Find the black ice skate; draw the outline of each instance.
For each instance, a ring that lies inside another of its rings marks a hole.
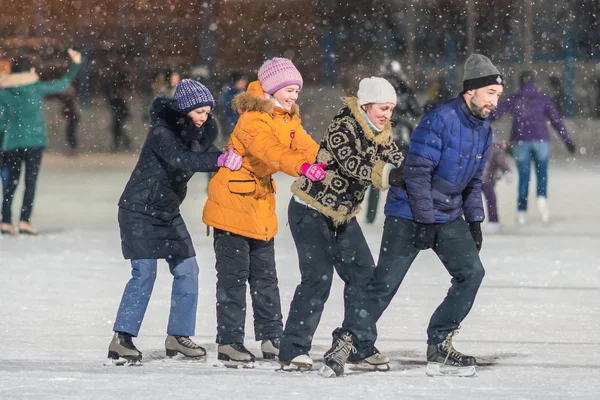
[[[335,340],[331,348],[324,354],[324,365],[319,371],[319,375],[327,378],[335,376],[342,376],[344,373],[344,367],[347,360],[351,353],[357,353],[351,335],[344,334]]]
[[[201,360],[206,360],[206,350],[202,347],[198,345],[194,342],[187,336],[174,336],[168,335],[165,341],[166,355],[169,357],[174,357],[179,353],[186,357]]]
[[[390,369],[389,364],[390,360],[388,356],[379,352],[377,348],[373,348],[374,352],[370,356],[362,358],[360,356],[358,353],[350,354],[348,359],[348,363],[356,365],[358,369],[363,369],[379,371],[389,371]]]
[[[110,362],[114,365],[141,365],[142,353],[134,346],[131,334],[120,332],[116,332],[109,346],[108,357]]]
[[[218,345],[218,360],[222,361],[226,367],[236,367],[241,366],[245,368],[253,368],[255,360],[255,356],[240,343],[232,343],[234,344],[222,345]]]
[[[427,359],[428,363],[426,373],[429,376],[451,376],[470,377],[476,375],[476,361],[475,357],[469,356],[459,352],[453,347],[452,338],[459,331],[454,331],[449,333],[447,337],[442,343],[436,344],[429,344],[427,350]]]
[[[261,348],[263,359],[268,360],[274,360],[279,354],[280,338],[271,338],[273,339],[263,340],[261,344]]]

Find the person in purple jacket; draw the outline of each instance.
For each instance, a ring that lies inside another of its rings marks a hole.
[[[349,301],[342,327],[335,330],[333,347],[324,355],[324,375],[331,375],[325,368],[329,368],[339,376],[349,355],[358,353],[359,359],[372,349],[377,336],[376,323],[395,295],[411,265],[421,250],[433,249],[452,278],[451,286],[445,298],[432,315],[427,330],[427,375],[473,376],[476,372],[476,358],[460,352],[453,347],[453,338],[472,307],[485,273],[479,254],[482,243],[481,223],[485,217],[482,195],[482,177],[487,155],[492,142],[492,131],[487,117],[496,106],[503,91],[504,81],[498,70],[486,56],[474,54],[467,59],[464,69],[463,91],[459,96],[434,108],[425,114],[412,135],[409,150],[402,168],[404,184],[393,182],[386,201],[384,227],[378,263],[372,279],[367,286]]]
[[[548,222],[550,217],[549,207],[547,201],[548,165],[550,150],[550,135],[547,125],[548,119],[572,155],[576,152],[576,147],[556,107],[548,96],[539,93],[534,84],[535,74],[531,71],[526,71],[520,74],[520,90],[500,103],[490,116],[488,120],[493,121],[508,113],[513,117],[511,137],[512,153],[516,161],[519,178],[518,188],[517,219],[518,224],[524,224],[528,203],[528,193],[532,158],[535,166],[537,182],[537,206],[543,222]]]

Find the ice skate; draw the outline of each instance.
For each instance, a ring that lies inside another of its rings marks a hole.
[[[261,348],[263,359],[268,360],[274,360],[279,354],[280,338],[271,338],[273,339],[263,340],[261,344]]]
[[[247,350],[243,344],[239,343],[232,343],[234,344],[222,345],[218,345],[218,360],[222,361],[224,366],[235,368],[239,366],[246,368],[254,368],[255,356],[251,352]]]
[[[301,372],[311,370],[313,365],[313,360],[307,355],[303,354],[293,358],[291,361],[287,362],[279,360],[279,364],[281,365],[281,369],[287,371],[299,371]]]
[[[109,346],[108,355],[109,362],[113,365],[141,365],[142,357],[142,353],[137,349],[133,343],[131,335],[126,333],[118,332],[114,336]]]
[[[427,350],[427,359],[428,363],[426,373],[429,376],[448,376],[471,377],[476,375],[476,361],[475,357],[469,356],[459,352],[453,346],[452,339],[457,331],[452,331],[442,343],[436,344],[429,344]]]
[[[546,197],[538,197],[537,200],[537,208],[541,215],[542,222],[547,223],[549,222],[550,216],[550,212]]]
[[[319,371],[319,375],[327,378],[332,377],[344,375],[344,367],[347,360],[351,353],[356,353],[356,349],[353,343],[352,336],[345,334],[336,339],[332,347],[324,354],[324,364]]]
[[[178,353],[186,357],[201,360],[206,360],[206,350],[202,347],[198,345],[194,342],[187,336],[174,336],[168,335],[165,341],[166,354],[168,357],[172,357],[177,356]]]
[[[517,214],[517,221],[518,225],[524,225],[526,222],[526,216],[525,218],[526,213],[523,211],[519,211]]]
[[[355,365],[360,369],[364,369],[378,371],[389,371],[390,369],[389,364],[390,360],[388,356],[379,352],[376,348],[375,353],[365,358],[361,359],[356,357],[356,354],[352,355],[348,358],[348,363]]]

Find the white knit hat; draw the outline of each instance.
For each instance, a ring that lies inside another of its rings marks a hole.
[[[372,103],[392,103],[396,106],[397,100],[397,95],[393,86],[386,79],[379,77],[371,77],[362,79],[359,84],[359,89],[357,94],[359,106]]]

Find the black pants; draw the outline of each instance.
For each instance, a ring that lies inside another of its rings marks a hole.
[[[125,119],[121,117],[113,115],[111,130],[113,140],[112,151],[118,151],[123,150],[127,151],[131,149],[131,142],[129,137],[124,127],[125,123]]]
[[[373,186],[370,186],[368,192],[367,204],[366,221],[369,223],[373,223],[376,218],[378,205],[380,194],[380,190]]]
[[[246,282],[250,283],[250,291],[254,313],[254,328],[256,340],[263,340],[281,337],[283,328],[280,297],[275,261],[274,248],[274,240],[266,241],[249,238],[221,230],[215,228],[214,237],[214,246],[216,257],[217,283],[217,335],[216,342],[222,344],[243,343],[246,312]]]
[[[26,149],[20,149],[4,152],[4,161],[2,169],[2,176],[4,185],[3,189],[2,218],[2,223],[12,223],[12,203],[20,178],[22,164],[25,163],[25,188],[22,209],[21,207],[20,221],[30,222],[34,201],[37,181],[42,158],[43,148],[28,148]]]
[[[376,323],[393,298],[419,251],[414,246],[415,222],[401,218],[387,217],[385,221],[379,259],[373,278],[361,298],[357,298],[348,308],[355,311],[346,314],[342,329],[351,333],[360,341],[374,343],[377,336]],[[462,217],[452,222],[438,225],[434,250],[451,276],[451,286],[446,297],[432,315],[427,332],[429,344],[441,343],[450,332],[458,328],[471,309],[484,275],[484,270],[476,247],[465,220]]]
[[[77,147],[77,131],[79,124],[79,119],[77,118],[71,118],[67,120],[66,138],[67,138],[68,145],[70,149],[76,149]]]
[[[335,227],[332,220],[319,212],[297,202],[292,197],[288,210],[289,223],[298,253],[301,281],[294,294],[280,347],[279,359],[283,361],[290,361],[298,355],[309,353],[313,337],[318,325],[331,288],[334,268],[345,284],[344,291],[345,316],[353,314],[351,306],[352,299],[359,297],[361,291],[371,278],[374,270],[374,261],[361,229],[355,217],[343,225]]]

